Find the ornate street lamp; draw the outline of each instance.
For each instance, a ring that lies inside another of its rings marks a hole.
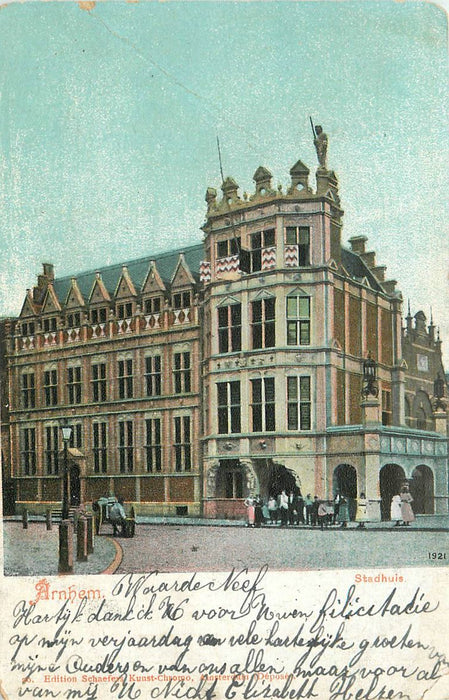
[[[68,470],[68,446],[72,433],[72,428],[68,423],[68,419],[64,418],[61,425],[62,438],[64,447],[63,479],[63,488],[62,511],[62,520],[67,520],[69,513],[69,493]]]
[[[69,485],[68,462],[68,446],[72,433],[72,428],[68,423],[67,417],[61,423],[62,438],[64,447],[63,472],[63,492],[61,521],[59,529],[59,565],[58,569],[60,573],[72,573],[73,569],[73,526],[69,519]]]
[[[434,411],[439,409],[446,410],[446,404],[442,400],[445,395],[445,381],[441,376],[439,371],[435,380],[434,381],[434,398],[436,399],[434,403]]]
[[[362,395],[366,398],[371,395],[376,397],[378,396],[377,373],[377,368],[375,360],[372,358],[370,353],[368,353],[368,357],[363,361],[363,378]]]

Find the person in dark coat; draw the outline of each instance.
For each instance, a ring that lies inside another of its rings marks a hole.
[[[311,508],[311,522],[312,526],[316,526],[318,523],[318,515],[319,501],[318,496],[315,496]]]
[[[297,497],[297,523],[300,524],[304,524],[305,521],[304,516],[304,500],[301,493],[300,491]]]
[[[292,490],[288,497],[288,516],[289,524],[294,525],[296,521],[297,513],[296,506],[297,508],[297,499],[295,494]]]
[[[349,513],[349,505],[346,499],[342,495],[339,501],[339,505],[337,517],[337,522],[339,522],[341,528],[346,528],[348,522],[350,518]]]
[[[255,499],[254,505],[255,509],[255,527],[260,527],[264,521],[263,513],[262,509],[263,503],[261,498],[259,494]]]

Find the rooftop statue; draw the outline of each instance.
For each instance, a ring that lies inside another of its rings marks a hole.
[[[319,124],[314,129],[315,136],[314,141],[315,148],[317,153],[318,162],[320,167],[326,169],[327,165],[326,163],[328,142],[328,138]]]

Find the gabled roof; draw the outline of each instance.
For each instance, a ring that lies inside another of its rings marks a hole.
[[[178,260],[175,270],[172,276],[171,283],[172,287],[177,287],[184,286],[187,284],[194,284],[195,281],[186,263],[184,253],[181,253]]]
[[[203,244],[199,244],[154,256],[154,254],[128,262],[111,265],[106,267],[74,275],[73,273],[69,276],[55,279],[54,288],[59,299],[65,300],[71,283],[71,278],[76,276],[78,287],[81,293],[85,298],[89,298],[98,270],[101,274],[101,280],[112,298],[122,273],[123,265],[127,266],[129,275],[137,289],[140,290],[146,279],[152,261],[156,262],[157,269],[164,284],[169,287],[171,279],[178,263],[180,253],[184,253],[185,261],[195,281],[199,281],[199,273],[200,263],[204,256]]]
[[[26,296],[21,309],[19,316],[20,318],[33,317],[38,311],[38,307],[34,304],[32,296],[31,290],[27,290]]]
[[[366,278],[371,288],[376,291],[385,292],[370,269],[358,255],[347,249],[342,247],[341,250],[341,260],[342,264],[352,278],[356,278],[361,279]]]
[[[85,303],[84,299],[78,287],[76,278],[72,278],[70,286],[65,301],[66,308],[71,308],[84,307]]]
[[[45,297],[42,308],[42,314],[58,312],[61,311],[61,305],[57,296],[54,289],[53,284],[48,284],[48,285]]]

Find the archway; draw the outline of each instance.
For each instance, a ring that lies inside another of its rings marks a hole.
[[[406,477],[403,469],[400,465],[394,464],[387,464],[382,467],[379,477],[380,481],[381,509],[381,516],[382,520],[390,520],[390,509],[393,496],[399,494]]]
[[[300,491],[297,481],[296,475],[290,470],[283,465],[272,462],[270,462],[268,466],[269,468],[267,484],[267,493],[262,495],[266,497],[271,495],[276,496],[280,494],[284,489],[288,494],[291,490],[296,493]]]
[[[357,471],[351,464],[340,464],[335,469],[333,473],[333,492],[336,493],[337,491],[348,500],[350,518],[352,521],[355,517],[357,493]]]
[[[81,501],[81,493],[80,470],[77,465],[70,465],[69,470],[70,494],[70,506],[76,506],[80,505]]]
[[[427,465],[420,465],[414,469],[410,483],[410,492],[413,498],[412,508],[416,514],[434,514],[434,479],[432,470]]]

